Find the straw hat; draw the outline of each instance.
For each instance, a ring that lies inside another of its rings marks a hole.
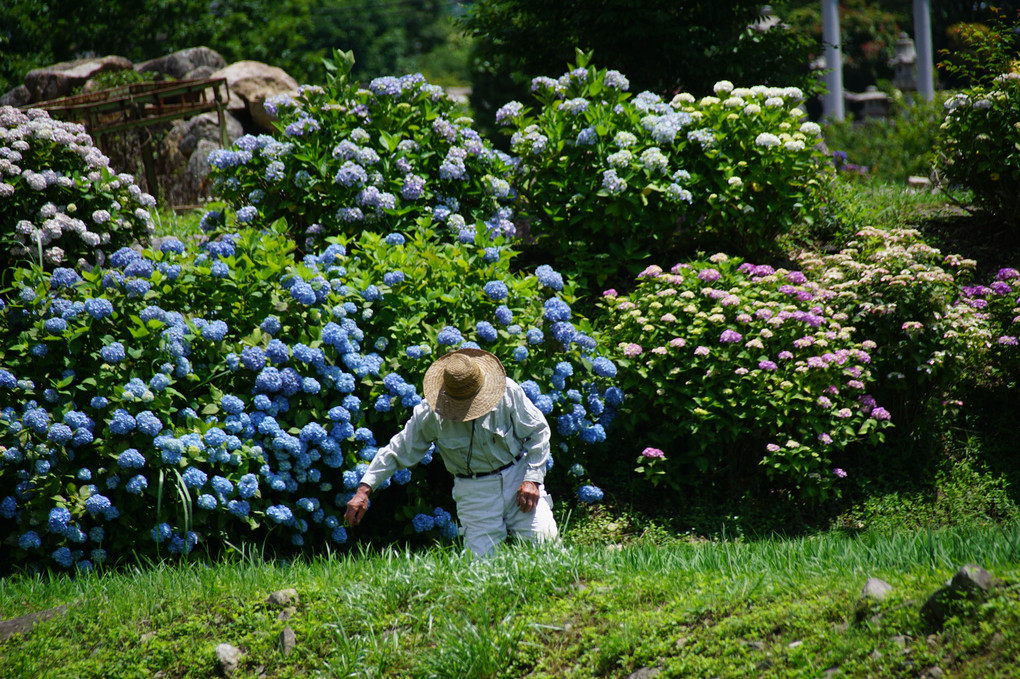
[[[502,398],[506,387],[506,375],[505,370],[498,358],[489,352],[479,349],[465,348],[442,355],[428,368],[423,381],[424,396],[431,408],[444,419],[456,421],[469,421],[480,417],[493,409]]]

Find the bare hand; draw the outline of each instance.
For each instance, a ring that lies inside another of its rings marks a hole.
[[[534,510],[540,498],[540,492],[538,484],[532,481],[524,481],[518,489],[516,498],[517,504],[522,512],[528,513]]]
[[[369,488],[366,484],[361,484],[353,497],[347,504],[347,509],[345,513],[345,519],[350,526],[357,526],[361,522],[369,506]]]

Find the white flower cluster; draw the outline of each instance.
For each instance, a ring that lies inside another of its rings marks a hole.
[[[54,265],[63,263],[68,251],[81,255],[95,255],[96,248],[111,243],[114,233],[119,236],[117,245],[129,244],[133,240],[150,235],[154,231],[148,210],[157,203],[152,196],[141,191],[130,174],[112,174],[108,158],[96,147],[82,125],[52,119],[46,111],[33,109],[25,111],[6,106],[0,108],[0,196],[6,197],[4,215],[15,227],[9,253],[15,257],[42,255],[43,262]],[[47,158],[45,166],[30,167],[35,158]],[[91,230],[84,219],[90,219],[95,230]],[[72,233],[77,239],[65,240]]]

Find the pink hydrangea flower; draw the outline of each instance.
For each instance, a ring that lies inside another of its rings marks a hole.
[[[665,456],[663,451],[659,449],[652,447],[647,447],[642,451],[641,456],[648,458],[652,458],[663,459]]]

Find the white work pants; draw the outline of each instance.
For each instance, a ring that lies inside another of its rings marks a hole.
[[[452,498],[456,501],[459,522],[464,526],[466,545],[476,557],[486,556],[505,540],[508,533],[520,538],[538,542],[555,540],[559,534],[552,510],[552,500],[542,484],[539,485],[541,496],[534,510],[527,513],[521,511],[517,504],[517,492],[523,482],[527,466],[527,461],[523,458],[502,472],[475,479],[455,478]]]

